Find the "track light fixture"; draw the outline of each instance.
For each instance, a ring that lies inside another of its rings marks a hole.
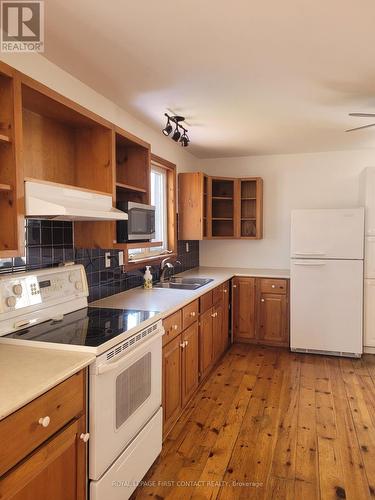
[[[186,119],[182,116],[176,115],[171,116],[166,113],[164,114],[167,118],[167,123],[165,127],[162,131],[164,135],[169,136],[173,129],[171,122],[175,124],[175,128],[173,133],[171,137],[174,142],[180,142],[182,147],[187,147],[190,141],[190,140],[187,134],[188,130],[180,123]],[[182,135],[181,133],[182,130]]]

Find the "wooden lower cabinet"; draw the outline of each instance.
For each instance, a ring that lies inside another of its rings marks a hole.
[[[25,500],[64,500],[68,498],[74,500],[84,500],[86,496],[87,473],[86,468],[86,444],[83,438],[87,438],[85,408],[86,395],[85,384],[85,370],[79,372],[0,421],[0,495],[0,499]],[[40,421],[48,419],[46,426]]]
[[[228,346],[229,322],[229,282],[219,286],[215,293],[208,292],[197,301],[193,302],[164,320],[163,324],[167,335],[163,339],[163,434],[164,438],[169,432],[198,387]],[[182,314],[182,324],[188,324],[194,319],[193,323],[176,336],[178,313]],[[200,314],[198,321],[198,303]],[[170,341],[172,335],[176,337]]]
[[[233,291],[233,331],[234,341],[243,342],[247,342],[266,345],[289,346],[289,285],[288,280],[284,279],[242,277],[240,278],[234,278],[232,283]]]
[[[278,344],[285,344],[288,342],[287,319],[287,307],[288,307],[286,295],[276,294],[268,294],[264,293],[260,295],[260,300],[258,306],[258,326],[257,330],[259,339],[267,343]]]
[[[163,424],[163,432],[167,433],[179,416],[182,410],[182,393],[181,389],[182,381],[182,360],[181,355],[182,343],[181,334],[163,347]]]
[[[210,370],[213,363],[213,309],[212,307],[200,316],[199,327],[199,348],[200,370],[200,379],[204,378]]]
[[[256,297],[255,278],[239,277],[234,278],[232,283],[233,311],[233,319],[234,339],[237,341],[250,341],[256,339],[255,328],[256,324],[255,311],[255,299]]]
[[[196,322],[183,332],[182,336],[182,405],[185,406],[197,388],[199,383],[199,362],[198,323]]]
[[[80,436],[85,430],[85,417],[81,417],[51,439],[19,465],[14,468],[0,480],[0,498],[16,500],[64,500],[69,499],[85,500],[86,469],[85,462],[85,445]]]

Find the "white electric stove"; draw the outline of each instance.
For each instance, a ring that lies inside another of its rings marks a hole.
[[[5,275],[0,278],[0,343],[23,344],[45,348],[93,351],[98,357],[89,369],[89,462],[90,498],[94,500],[123,500],[129,497],[160,452],[162,444],[161,374],[162,370],[162,336],[164,332],[158,312],[122,309],[90,307],[87,301],[88,289],[85,271],[81,264]]]

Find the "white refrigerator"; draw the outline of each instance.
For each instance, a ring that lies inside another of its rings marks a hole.
[[[363,269],[364,247],[364,208],[353,209],[327,209],[293,210],[291,217],[291,351],[308,352],[357,357],[361,356],[363,349]]]

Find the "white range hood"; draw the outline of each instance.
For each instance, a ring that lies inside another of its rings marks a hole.
[[[56,183],[33,180],[25,180],[25,216],[30,218],[49,219],[67,221],[101,221],[128,220],[127,213],[112,207],[112,197],[106,194]]]

